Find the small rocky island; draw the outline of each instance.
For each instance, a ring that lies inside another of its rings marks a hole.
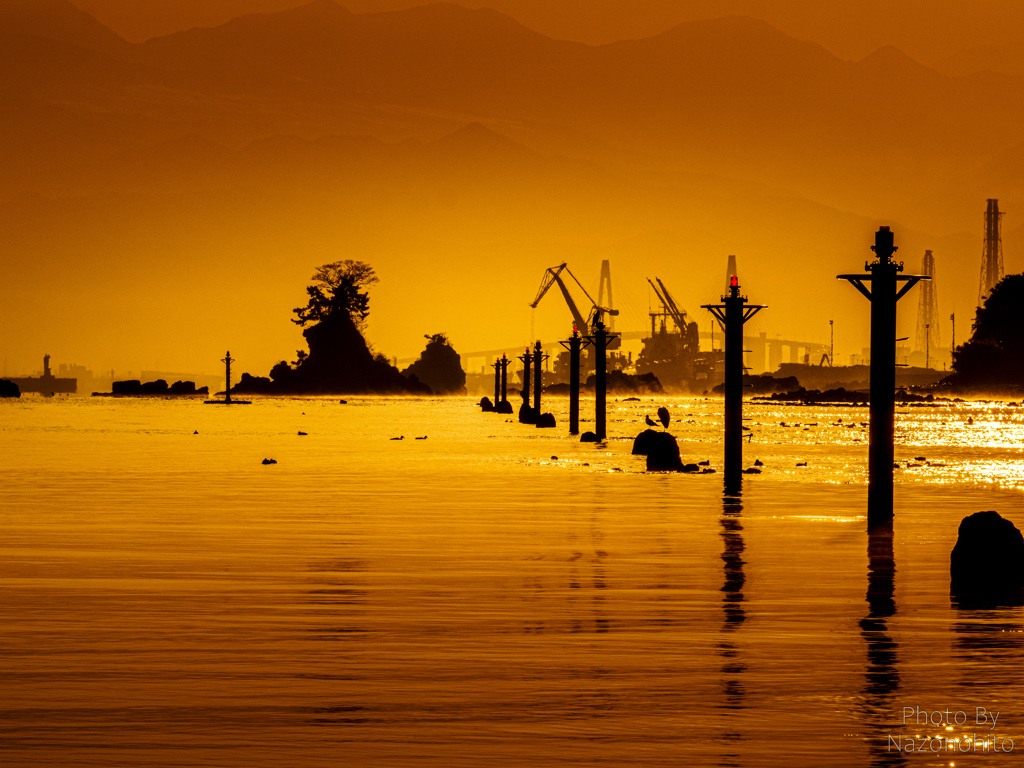
[[[374,354],[364,338],[365,325],[369,310],[368,288],[379,281],[371,265],[359,261],[345,260],[323,265],[316,270],[307,289],[308,300],[306,305],[293,310],[297,317],[292,321],[302,327],[309,351],[299,350],[295,362],[281,361],[272,368],[268,377],[259,377],[244,373],[231,391],[236,394],[286,395],[349,394],[431,394],[431,387],[413,376],[407,378],[380,353]]]
[[[111,393],[94,392],[92,396],[113,396],[117,397],[132,396],[185,396],[208,395],[208,387],[197,388],[193,381],[177,381],[170,385],[162,378],[152,382],[143,382],[136,380],[113,381]]]

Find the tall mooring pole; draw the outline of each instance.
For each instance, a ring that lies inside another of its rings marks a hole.
[[[522,395],[524,405],[529,406],[530,402],[531,384],[531,370],[532,356],[529,348],[527,347],[524,354],[516,358],[524,364]]]
[[[599,441],[605,440],[607,435],[606,428],[607,359],[607,351],[609,346],[618,335],[607,331],[602,318],[598,316],[592,326],[595,330],[595,334],[586,338],[594,347],[596,368],[595,369],[595,433]]]
[[[231,401],[231,363],[235,361],[231,358],[230,351],[227,351],[226,357],[221,361],[225,363],[226,371],[225,402],[230,403]]]
[[[542,364],[548,356],[543,354],[541,342],[537,340],[533,355],[534,380],[533,399],[534,403],[533,407],[539,416],[541,412]]]
[[[924,275],[900,275],[904,268],[903,262],[893,262],[892,257],[897,249],[894,245],[894,236],[888,227],[881,227],[876,234],[873,249],[877,258],[874,262],[864,264],[868,274],[845,274],[837,277],[851,282],[871,303],[871,355],[870,378],[868,525],[869,530],[893,520],[893,479],[895,392],[896,304],[918,281],[931,278]],[[866,281],[871,283],[870,291],[865,285]]]
[[[725,327],[725,387],[724,420],[725,424],[724,445],[725,483],[727,488],[737,488],[742,478],[742,436],[743,364],[743,325],[767,305],[748,304],[746,296],[740,296],[740,288],[737,276],[733,275],[730,279],[729,294],[722,297],[723,305],[704,305]]]
[[[511,362],[504,353],[501,359],[499,362],[501,366],[501,402],[507,402],[507,369]]]
[[[494,386],[494,397],[495,401],[493,405],[497,406],[501,401],[500,397],[501,391],[501,373],[502,365],[500,359],[496,359],[495,363],[493,363],[491,367],[493,367],[495,371]]]
[[[570,434],[574,435],[579,433],[579,404],[580,382],[580,363],[581,349],[591,342],[581,337],[575,325],[571,339],[559,343],[570,352],[569,395],[570,400],[569,407]]]

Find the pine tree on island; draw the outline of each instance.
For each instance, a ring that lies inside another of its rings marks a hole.
[[[368,288],[379,281],[371,266],[362,261],[344,260],[319,266],[306,289],[308,303],[292,311],[297,317],[292,321],[302,327],[309,351],[300,350],[294,363],[282,361],[271,369],[270,378],[254,377],[244,373],[232,392],[266,394],[395,394],[406,393],[429,394],[429,388],[405,377],[389,363],[385,355],[373,353],[363,336],[369,311]]]

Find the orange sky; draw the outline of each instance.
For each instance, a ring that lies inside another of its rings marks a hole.
[[[609,258],[625,329],[647,328],[648,277],[660,276],[705,331],[711,322],[698,306],[718,298],[728,253],[738,254],[742,281],[752,300],[771,305],[748,330],[824,343],[835,318],[838,362],[867,344],[867,303],[834,275],[862,268],[876,227],[891,224],[908,269],[917,269],[926,247],[937,255],[940,317],[958,312],[958,338],[964,340],[976,296],[985,198],[1002,201],[1007,271],[1020,271],[1024,234],[1024,61],[1010,42],[1024,27],[1024,5],[1015,2],[963,4],[945,1],[813,3],[802,0],[492,3],[515,18],[434,7],[410,13],[352,17],[324,0],[307,9],[131,46],[67,14],[67,0],[37,0],[55,13],[1,47],[0,87],[9,88],[0,184],[0,235],[10,256],[0,293],[0,345],[11,375],[38,369],[43,352],[101,370],[215,371],[226,347],[254,374],[295,353],[304,341],[289,318],[315,265],[345,257],[371,262],[382,280],[372,293],[369,338],[379,351],[404,358],[419,353],[425,333],[447,332],[462,352],[525,343],[533,334],[549,340],[568,332],[567,311],[553,294],[533,313],[528,307],[545,268],[565,261],[593,291],[602,259]],[[231,14],[296,6],[291,0],[172,1],[74,0],[131,41],[223,20]],[[901,305],[901,335],[914,336],[917,302],[913,293]],[[343,4],[358,13],[412,5],[366,1]],[[664,33],[657,37],[592,48],[535,35],[592,43]],[[753,18],[718,19],[725,12]]]

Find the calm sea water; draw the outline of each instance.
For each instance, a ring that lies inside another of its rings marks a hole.
[[[25,398],[0,404],[0,766],[883,766],[1016,765],[1024,748],[1024,614],[1021,609],[963,610],[949,604],[948,560],[962,516],[991,508],[1024,525],[1024,414],[1014,406],[975,404],[899,410],[897,459],[921,465],[898,470],[895,534],[870,540],[865,531],[866,409],[747,406],[753,437],[744,457],[766,464],[737,497],[723,497],[721,475],[648,475],[629,449],[646,413],[667,404],[685,459],[720,466],[720,401],[669,399],[612,402],[611,439],[603,448],[478,412],[470,400],[264,399],[239,408],[210,407],[198,401]],[[901,754],[891,745],[929,736],[974,736],[954,753]],[[904,708],[962,713],[968,723],[950,727],[903,722]],[[995,729],[975,723],[979,708],[1001,712]]]

